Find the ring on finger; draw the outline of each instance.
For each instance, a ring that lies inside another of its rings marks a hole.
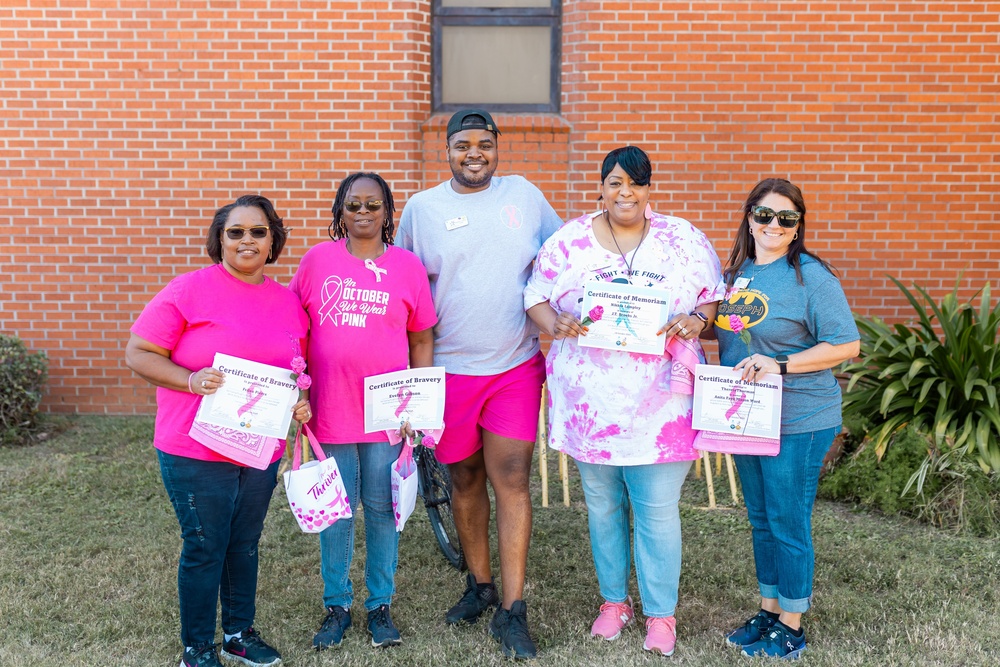
[[[207,381],[203,380],[201,383],[202,388],[207,388]]]
[[[682,327],[681,327],[680,331],[682,335],[687,335],[688,331],[686,328]]]
[[[759,372],[761,369],[760,365],[754,364],[753,368],[755,372]]]

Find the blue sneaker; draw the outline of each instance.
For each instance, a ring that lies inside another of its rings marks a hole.
[[[332,606],[327,608],[327,613],[318,632],[314,635],[313,646],[318,650],[339,646],[343,640],[344,634],[352,625],[351,616],[349,610],[339,606]]]
[[[745,647],[760,641],[770,630],[776,621],[776,617],[761,609],[756,615],[750,618],[740,627],[729,633],[726,637],[726,643],[732,646]]]
[[[389,605],[380,605],[382,606],[368,612],[367,621],[368,630],[371,635],[371,645],[376,648],[400,645],[402,642],[400,635],[391,618]]]
[[[758,641],[743,648],[742,653],[748,656],[758,656],[771,657],[786,660],[795,660],[806,650],[806,642],[804,630],[800,636],[794,635],[789,628],[780,622],[775,622],[769,632]]]

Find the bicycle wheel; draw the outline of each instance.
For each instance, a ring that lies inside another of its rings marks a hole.
[[[438,462],[432,451],[419,445],[416,449],[420,490],[436,540],[443,554],[450,564],[461,571],[465,569],[466,565],[458,537],[450,502],[451,498],[451,484],[450,475],[446,466]]]

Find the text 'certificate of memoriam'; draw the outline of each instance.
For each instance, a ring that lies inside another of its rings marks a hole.
[[[591,282],[584,286],[583,308],[581,320],[589,330],[587,335],[578,337],[579,346],[646,354],[663,355],[667,336],[656,334],[669,319],[671,293],[664,289],[609,282]]]
[[[699,430],[776,439],[780,438],[782,376],[767,373],[756,382],[746,382],[741,379],[742,373],[729,367],[698,364],[695,371],[692,428]]]
[[[225,374],[225,382],[214,394],[203,396],[195,421],[202,422],[258,435],[282,439],[286,437],[292,417],[291,409],[297,401],[299,392],[295,382],[291,377],[292,370],[250,361],[218,352],[213,359],[213,367]]]
[[[365,432],[370,433],[386,430],[398,430],[403,423],[408,421],[414,430],[441,429],[444,425],[443,418],[445,390],[445,367],[425,367],[371,376],[364,379]]]

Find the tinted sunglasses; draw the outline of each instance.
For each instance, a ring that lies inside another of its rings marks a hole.
[[[363,205],[370,212],[375,212],[379,210],[383,207],[383,200],[371,200],[363,203],[356,201],[345,202],[344,205],[345,210],[352,213],[356,213],[360,211]]]
[[[255,226],[250,228],[232,227],[225,229],[224,231],[227,237],[232,240],[240,240],[244,237],[246,233],[249,233],[253,239],[264,239],[270,230],[268,226]]]
[[[799,211],[785,210],[776,212],[768,207],[758,205],[751,208],[751,218],[758,224],[765,225],[769,224],[774,217],[778,217],[778,223],[781,227],[788,228],[794,228],[801,219],[802,215]]]

